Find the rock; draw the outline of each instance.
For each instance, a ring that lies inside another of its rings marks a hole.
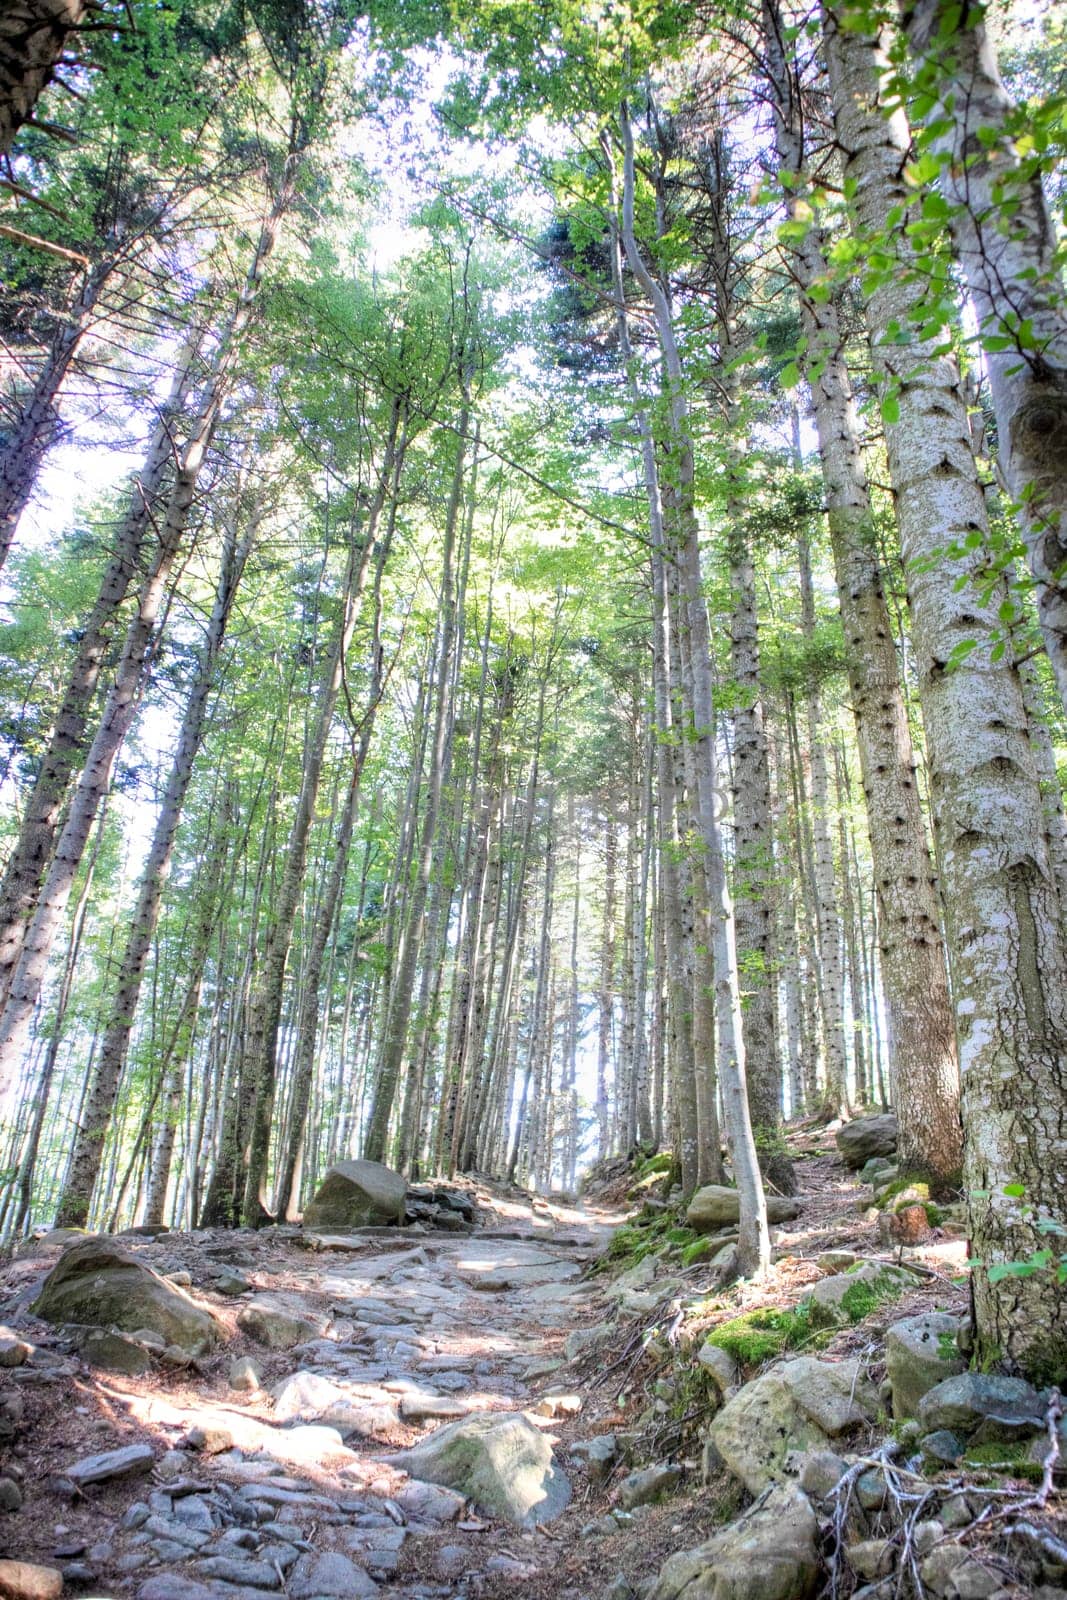
[[[0,1477],[0,1512],[15,1512],[23,1505],[23,1495],[20,1486],[14,1479],[5,1475]]]
[[[216,1292],[225,1296],[236,1297],[249,1292],[253,1286],[250,1279],[243,1273],[231,1268],[227,1268],[212,1277],[210,1287]]]
[[[56,1569],[17,1560],[0,1560],[0,1595],[7,1600],[59,1600],[63,1587],[63,1575]]]
[[[738,1190],[727,1186],[711,1184],[697,1190],[687,1208],[686,1219],[689,1226],[702,1234],[714,1232],[726,1225],[738,1223],[740,1212],[740,1199]],[[795,1199],[767,1194],[768,1222],[774,1224],[792,1220],[800,1215],[801,1206]]]
[[[924,1202],[910,1202],[895,1204],[888,1210],[881,1213],[878,1220],[879,1241],[884,1248],[894,1248],[899,1246],[916,1247],[931,1239],[933,1231]]]
[[[244,1306],[238,1316],[238,1326],[254,1340],[270,1349],[279,1350],[289,1349],[308,1340],[319,1337],[324,1330],[322,1320],[314,1319],[272,1296],[259,1296]]]
[[[527,1529],[557,1516],[565,1509],[571,1498],[569,1481],[555,1462],[550,1443],[522,1413],[478,1413],[440,1429],[391,1459],[413,1477],[457,1490],[503,1520]]]
[[[362,1600],[377,1595],[378,1587],[365,1571],[347,1557],[334,1551],[321,1554],[308,1553],[301,1556],[289,1573],[287,1588],[292,1600],[321,1600],[325,1597],[342,1597],[346,1600]]]
[[[443,1395],[409,1395],[401,1398],[400,1407],[400,1417],[407,1422],[417,1422],[429,1420],[451,1420],[464,1416],[468,1410],[463,1400],[451,1399]]]
[[[414,1479],[396,1492],[395,1500],[402,1513],[414,1520],[434,1524],[444,1524],[454,1522],[462,1515],[466,1502],[464,1496],[444,1487]]]
[[[730,1470],[755,1495],[780,1474],[791,1451],[825,1450],[830,1440],[872,1419],[878,1411],[878,1395],[863,1378],[859,1361],[850,1360],[834,1364],[803,1357],[778,1366],[747,1384],[715,1415],[707,1437]]]
[[[141,1344],[115,1330],[92,1328],[83,1331],[77,1342],[77,1347],[83,1358],[91,1365],[102,1370],[116,1372],[131,1376],[142,1376],[151,1370],[152,1362],[150,1354]]]
[[[136,1600],[265,1600],[264,1590],[243,1584],[235,1585],[212,1583],[205,1584],[184,1575],[165,1573],[150,1578],[141,1583],[136,1592]]]
[[[922,1396],[918,1408],[918,1419],[927,1431],[949,1429],[966,1438],[982,1435],[978,1442],[1024,1437],[1044,1429],[1046,1407],[1039,1394],[1023,1379],[972,1372],[963,1372],[943,1380]]]
[[[370,1161],[353,1160],[339,1162],[328,1170],[304,1214],[304,1227],[315,1228],[356,1227],[402,1223],[405,1211],[406,1183],[400,1175],[382,1164]]]
[[[94,1483],[146,1473],[151,1470],[154,1460],[154,1452],[151,1445],[142,1443],[84,1457],[65,1469],[62,1475],[81,1488]]]
[[[34,1349],[33,1345],[22,1339],[10,1328],[0,1325],[0,1368],[13,1368],[23,1365],[33,1353]]]
[[[565,1342],[565,1353],[568,1361],[573,1361],[600,1343],[612,1337],[615,1331],[610,1323],[602,1323],[576,1329],[569,1334]]]
[[[969,1526],[974,1520],[975,1514],[964,1494],[957,1494],[952,1496],[943,1503],[938,1514],[938,1521],[944,1529],[952,1531]]]
[[[938,1429],[927,1434],[920,1440],[920,1449],[924,1460],[936,1467],[954,1465],[960,1458],[963,1452],[963,1444],[956,1434],[946,1429]]]
[[[250,1357],[241,1357],[231,1362],[229,1370],[228,1379],[231,1389],[239,1392],[254,1393],[261,1388],[262,1368]]]
[[[796,1474],[799,1485],[809,1496],[817,1500],[825,1500],[831,1495],[848,1470],[848,1463],[834,1452],[827,1450],[817,1450],[804,1453],[796,1468]]]
[[[866,1262],[855,1270],[822,1279],[812,1288],[809,1298],[813,1325],[824,1327],[847,1327],[862,1320],[880,1305],[897,1298],[907,1290],[915,1287],[918,1280],[915,1274],[903,1268],[876,1262]]]
[[[583,1403],[581,1395],[569,1393],[551,1392],[538,1399],[530,1409],[538,1416],[553,1418],[575,1416],[581,1413]]]
[[[864,1164],[859,1172],[859,1181],[863,1184],[874,1184],[878,1182],[882,1174],[894,1168],[894,1161],[887,1157],[876,1156],[868,1159]]]
[[[158,1333],[167,1343],[174,1343],[196,1355],[207,1353],[219,1340],[222,1329],[212,1314],[153,1270],[140,1263],[130,1252],[108,1239],[89,1237],[69,1246],[46,1279],[33,1308],[35,1314],[52,1323],[70,1323],[128,1332],[144,1328]]]
[[[17,1392],[0,1393],[0,1441],[9,1441],[17,1436],[25,1424],[25,1403],[24,1396]]]
[[[630,1474],[621,1484],[619,1490],[619,1503],[624,1510],[632,1510],[637,1506],[651,1503],[658,1500],[674,1488],[681,1478],[681,1468],[671,1464],[659,1464]]]
[[[604,1483],[610,1475],[619,1455],[618,1443],[614,1434],[608,1433],[591,1439],[575,1441],[570,1446],[570,1454],[583,1464],[587,1475],[593,1483]]]
[[[860,1475],[855,1482],[856,1497],[863,1510],[876,1511],[881,1509],[887,1498],[888,1486],[885,1474],[880,1468],[872,1468]]]
[[[946,1313],[931,1312],[897,1321],[887,1329],[885,1345],[887,1376],[891,1387],[893,1416],[897,1419],[916,1416],[921,1398],[940,1382],[965,1370],[966,1364],[955,1343],[959,1319]]]
[[[896,1155],[898,1132],[897,1116],[891,1114],[882,1114],[853,1120],[844,1124],[836,1133],[836,1142],[845,1165],[854,1170],[859,1170],[873,1157],[889,1158]]]
[[[322,1422],[346,1432],[357,1432],[370,1438],[382,1433],[387,1435],[400,1424],[396,1405],[386,1402],[371,1402],[353,1397],[344,1387],[330,1379],[302,1369],[282,1381],[274,1390],[274,1414],[277,1421],[312,1420]]]
[[[740,1381],[740,1371],[734,1358],[726,1351],[710,1343],[704,1343],[697,1355],[697,1360],[700,1365],[709,1375],[721,1395],[728,1397],[736,1388]]]
[[[246,1584],[261,1589],[276,1590],[282,1585],[274,1567],[265,1562],[230,1556],[211,1556],[195,1562],[195,1570],[199,1576],[229,1584]]]
[[[873,1539],[858,1542],[847,1546],[845,1552],[846,1558],[853,1569],[859,1576],[870,1582],[889,1575],[895,1563],[895,1551],[891,1542],[885,1539]]]
[[[817,1521],[809,1501],[794,1484],[779,1484],[751,1510],[698,1547],[669,1557],[645,1600],[806,1600],[815,1592],[820,1568]]]

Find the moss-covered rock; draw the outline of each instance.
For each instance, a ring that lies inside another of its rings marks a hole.
[[[960,1319],[943,1312],[930,1312],[893,1323],[887,1330],[885,1347],[887,1375],[892,1391],[892,1409],[895,1418],[915,1417],[924,1395],[945,1379],[963,1371],[966,1364],[955,1342]]]
[[[40,1318],[55,1324],[67,1323],[131,1333],[148,1330],[159,1335],[167,1345],[176,1345],[196,1356],[207,1352],[219,1341],[223,1330],[213,1314],[180,1289],[138,1261],[127,1249],[107,1238],[87,1237],[69,1246],[46,1279],[33,1309]]]
[[[796,1348],[804,1344],[811,1336],[811,1321],[806,1309],[782,1309],[770,1307],[754,1310],[720,1324],[708,1333],[706,1343],[724,1351],[743,1367],[755,1367],[790,1348]]]
[[[820,1568],[817,1520],[808,1499],[794,1484],[778,1485],[769,1496],[697,1548],[679,1552],[667,1559],[647,1600],[806,1600],[815,1592]]]
[[[787,1458],[794,1452],[825,1449],[831,1440],[873,1419],[878,1409],[878,1395],[864,1378],[859,1361],[832,1363],[802,1356],[774,1368],[744,1386],[714,1417],[707,1436],[727,1466],[752,1494],[759,1494],[768,1483],[782,1476]]]
[[[471,1416],[439,1429],[391,1460],[414,1478],[457,1490],[497,1517],[527,1529],[560,1515],[572,1499],[569,1481],[555,1462],[550,1442],[523,1414],[494,1412]]]
[[[738,1190],[724,1185],[705,1185],[695,1193],[687,1208],[686,1219],[690,1227],[698,1233],[709,1233],[738,1222],[740,1214],[740,1199]],[[792,1220],[800,1215],[801,1207],[799,1202],[789,1197],[767,1195],[767,1220],[774,1225]]]
[[[897,1298],[907,1290],[915,1287],[918,1280],[915,1274],[903,1268],[875,1262],[865,1262],[850,1271],[823,1279],[815,1285],[807,1301],[813,1327],[835,1328],[846,1327],[861,1321],[880,1306]]]

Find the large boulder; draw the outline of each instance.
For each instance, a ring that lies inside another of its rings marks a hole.
[[[891,1387],[893,1416],[898,1419],[915,1417],[922,1397],[945,1379],[963,1372],[967,1366],[955,1343],[960,1319],[944,1312],[929,1312],[897,1321],[887,1329],[885,1345],[887,1377]]]
[[[774,1368],[744,1386],[717,1414],[709,1427],[709,1440],[729,1469],[754,1496],[784,1473],[787,1457],[794,1452],[825,1449],[833,1439],[874,1419],[879,1407],[877,1392],[863,1377],[861,1364],[855,1360],[830,1363],[803,1356]]]
[[[555,1461],[549,1440],[521,1413],[495,1412],[476,1414],[437,1430],[415,1445],[391,1458],[393,1463],[417,1479],[457,1490],[497,1517],[516,1526],[530,1528],[559,1516],[571,1501],[570,1483]]]
[[[724,1185],[711,1184],[700,1188],[694,1195],[688,1206],[686,1216],[688,1225],[697,1232],[710,1233],[739,1222],[740,1198],[738,1190]],[[772,1225],[792,1220],[799,1216],[801,1207],[798,1202],[792,1198],[768,1194],[766,1198],[768,1220]]]
[[[845,1165],[854,1170],[860,1170],[874,1157],[890,1158],[896,1154],[898,1135],[898,1121],[894,1114],[883,1114],[853,1120],[844,1124],[836,1133],[836,1142]]]
[[[47,1278],[33,1307],[35,1314],[52,1323],[86,1325],[136,1333],[147,1329],[159,1335],[167,1345],[176,1345],[196,1356],[208,1352],[222,1336],[222,1327],[207,1308],[196,1303],[188,1294],[136,1260],[126,1249],[109,1239],[88,1237],[68,1247]]]
[[[403,1177],[383,1164],[364,1160],[346,1160],[337,1163],[327,1171],[314,1197],[304,1212],[304,1225],[313,1228],[338,1228],[399,1224],[404,1221],[407,1187]]]
[[[753,1508],[697,1548],[676,1553],[667,1560],[647,1600],[806,1600],[815,1592],[820,1570],[817,1518],[806,1496],[792,1483],[778,1485]]]

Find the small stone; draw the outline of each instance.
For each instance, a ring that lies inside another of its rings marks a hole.
[[[13,1512],[19,1510],[23,1502],[23,1495],[19,1484],[10,1477],[3,1475],[0,1479],[0,1512]]]
[[[848,1470],[848,1465],[840,1456],[830,1450],[814,1450],[803,1453],[798,1473],[798,1483],[802,1490],[814,1498],[821,1500],[829,1497]]]
[[[281,1587],[281,1582],[274,1567],[265,1562],[231,1556],[212,1556],[195,1562],[195,1570],[199,1576],[227,1583],[245,1584],[262,1589],[275,1590]]]
[[[946,1530],[956,1530],[970,1525],[975,1515],[965,1495],[957,1494],[946,1500],[940,1510],[938,1517],[939,1524]]]
[[[63,1587],[63,1576],[58,1570],[31,1563],[14,1560],[0,1560],[0,1595],[6,1600],[59,1600]]]
[[[211,1281],[210,1287],[220,1294],[234,1297],[242,1295],[250,1291],[253,1286],[250,1279],[243,1273],[231,1268],[227,1268],[218,1273]]]
[[[178,1287],[186,1288],[191,1286],[192,1282],[191,1274],[187,1270],[179,1269],[166,1274],[168,1281]]]
[[[154,1451],[149,1444],[134,1444],[111,1451],[99,1453],[82,1459],[65,1469],[64,1476],[80,1487],[99,1482],[148,1472],[154,1464]]]
[[[126,1510],[120,1519],[118,1526],[121,1531],[133,1532],[144,1526],[151,1514],[150,1508],[145,1502],[133,1502]]]
[[[924,1436],[920,1442],[920,1449],[924,1459],[933,1465],[954,1465],[960,1458],[963,1452],[963,1446],[957,1435],[946,1429],[938,1429]]]
[[[728,1352],[711,1343],[704,1343],[697,1355],[697,1360],[701,1367],[706,1371],[721,1395],[728,1397],[737,1387],[740,1381],[740,1373],[736,1362]]]
[[[871,1511],[880,1509],[885,1502],[888,1491],[885,1475],[880,1468],[873,1468],[860,1475],[855,1484],[856,1498],[864,1510]]]
[[[871,1581],[887,1576],[893,1569],[895,1558],[894,1548],[890,1541],[883,1539],[873,1539],[852,1544],[847,1547],[845,1552],[848,1562],[859,1576]]]
[[[671,1464],[661,1464],[630,1474],[619,1487],[619,1503],[624,1510],[632,1510],[638,1506],[651,1503],[661,1498],[672,1490],[681,1478],[681,1468]]]
[[[10,1328],[0,1325],[0,1368],[15,1368],[23,1365],[34,1352],[34,1346],[22,1339]]]
[[[101,1370],[115,1372],[130,1376],[142,1376],[150,1371],[152,1365],[150,1353],[131,1336],[125,1336],[117,1331],[92,1328],[86,1331],[78,1346],[81,1355],[91,1365]]]
[[[619,1454],[617,1441],[614,1434],[608,1433],[588,1440],[576,1441],[570,1447],[571,1454],[582,1463],[590,1480],[595,1483],[603,1483],[610,1475]]]
[[[316,1338],[325,1330],[321,1319],[313,1319],[273,1297],[261,1295],[244,1306],[238,1316],[238,1326],[253,1339],[270,1349],[279,1350],[290,1349],[308,1340]]]
[[[912,1536],[916,1551],[920,1557],[927,1556],[944,1535],[944,1528],[939,1521],[931,1519],[918,1522],[914,1527]]]
[[[888,1159],[896,1154],[898,1131],[897,1117],[891,1114],[884,1114],[855,1119],[844,1124],[834,1136],[845,1165],[858,1171],[873,1157],[882,1157]]]
[[[255,1393],[261,1388],[262,1368],[250,1357],[241,1357],[232,1361],[229,1368],[228,1379],[230,1388],[238,1392]]]

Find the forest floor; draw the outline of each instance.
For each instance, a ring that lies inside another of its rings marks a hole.
[[[700,1543],[739,1503],[723,1485],[701,1488],[698,1428],[678,1427],[678,1408],[657,1395],[649,1337],[678,1341],[685,1305],[684,1335],[758,1305],[793,1305],[820,1275],[815,1258],[830,1248],[884,1257],[874,1224],[856,1206],[861,1193],[817,1129],[793,1139],[802,1206],[800,1219],[774,1231],[777,1261],[768,1282],[707,1292],[699,1263],[674,1280],[662,1309],[626,1297],[610,1272],[592,1271],[627,1209],[614,1195],[580,1208],[535,1202],[485,1184],[472,1185],[480,1223],[473,1233],[370,1230],[313,1251],[293,1230],[124,1237],[140,1261],[181,1281],[224,1322],[230,1339],[217,1353],[179,1371],[157,1365],[140,1377],[92,1369],[28,1310],[59,1249],[38,1241],[0,1271],[0,1318],[36,1347],[25,1367],[0,1371],[0,1402],[16,1387],[25,1400],[25,1420],[9,1456],[25,1497],[21,1509],[0,1516],[0,1555],[64,1570],[66,1594],[175,1600],[266,1600],[267,1595],[374,1594],[385,1600],[502,1600],[520,1588],[532,1600],[600,1600],[619,1576],[634,1584],[656,1572],[668,1553]],[[574,1491],[565,1514],[531,1532],[496,1522],[457,1496],[407,1477],[389,1457],[460,1413],[522,1410],[549,1435]],[[886,1321],[931,1308],[962,1310],[967,1296],[955,1276],[963,1245],[937,1237],[905,1255],[928,1274],[916,1291],[835,1337],[826,1355],[875,1350]],[[279,1414],[270,1392],[298,1370],[334,1380],[364,1414],[365,1435],[330,1436]],[[154,1450],[151,1472],[73,1492],[65,1469],[86,1454],[147,1442]],[[603,1531],[629,1466],[668,1460],[682,1469],[676,1491]],[[267,1350],[237,1323],[243,1306],[266,1295],[277,1313],[306,1319],[305,1342],[285,1350]],[[585,1471],[571,1446],[609,1431],[629,1446],[629,1459],[599,1483]],[[567,1337],[615,1316],[616,1331],[607,1345],[565,1362]],[[250,1291],[229,1298],[210,1289],[223,1261],[249,1281]],[[250,1394],[230,1387],[235,1360],[254,1357],[262,1386]],[[343,1558],[320,1566],[307,1585],[308,1551]],[[190,1529],[188,1550],[173,1541],[177,1521]]]

